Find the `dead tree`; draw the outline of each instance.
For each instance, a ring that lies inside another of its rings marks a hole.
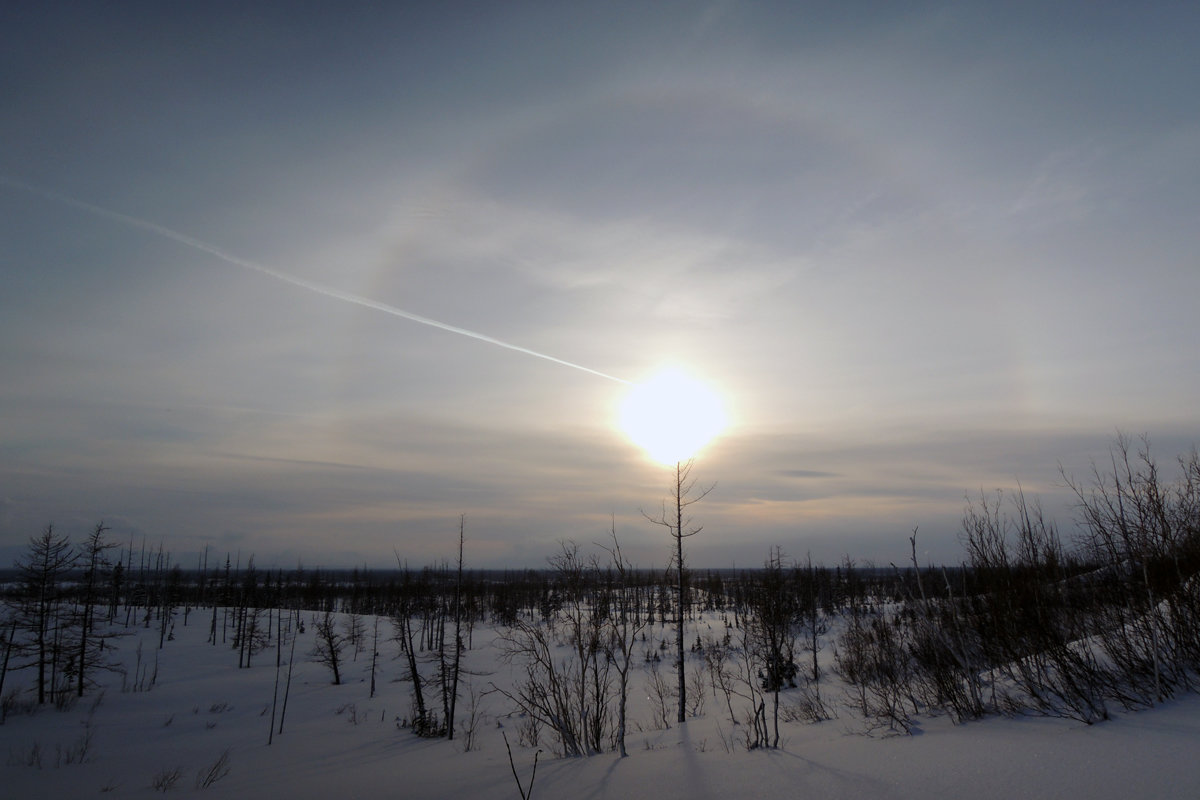
[[[379,649],[379,615],[374,615],[373,619],[372,642],[372,651],[370,671],[370,690],[369,697],[374,698],[376,690],[376,677],[380,652]]]
[[[100,591],[105,581],[104,571],[109,568],[106,552],[118,546],[105,540],[104,534],[109,529],[100,521],[84,543],[79,554],[83,569],[79,589],[79,603],[76,614],[78,639],[76,653],[77,666],[76,685],[77,696],[82,697],[95,669],[112,670],[119,669],[120,665],[106,658],[107,643],[115,634],[95,631],[94,619],[96,609],[101,601]]]
[[[310,652],[310,656],[313,661],[324,665],[331,671],[334,685],[341,685],[341,667],[343,659],[343,652],[347,643],[345,638],[338,629],[337,623],[332,612],[327,610],[318,620],[316,624],[314,648]]]
[[[417,650],[418,644],[415,640],[412,617],[415,612],[415,601],[420,589],[413,584],[410,571],[397,554],[397,562],[402,570],[403,580],[397,608],[392,617],[395,639],[405,660],[412,688],[413,711],[410,725],[413,732],[420,736],[428,737],[441,736],[442,728],[430,713],[425,704],[422,678],[417,659]]]
[[[30,538],[25,554],[16,560],[19,583],[16,612],[16,624],[26,637],[20,652],[28,658],[22,666],[36,667],[36,684],[39,704],[44,704],[54,690],[53,671],[57,656],[56,643],[60,641],[62,578],[76,563],[76,554],[67,537],[56,534],[50,525],[40,534]]]
[[[759,684],[763,692],[772,694],[773,734],[770,741],[770,747],[777,747],[779,739],[779,696],[782,689],[795,687],[798,670],[795,660],[795,645],[801,615],[801,611],[794,587],[789,585],[781,550],[776,546],[769,555],[759,584],[753,589],[748,627],[758,667]]]
[[[605,647],[607,656],[612,662],[617,673],[618,689],[618,708],[616,742],[621,757],[627,757],[626,743],[628,685],[634,650],[639,635],[646,625],[637,608],[638,599],[633,593],[631,577],[632,568],[622,555],[614,526],[612,533],[611,566],[616,573],[615,596],[609,610]]]
[[[448,740],[454,739],[454,720],[463,646],[461,634],[462,612],[463,553],[465,526],[465,515],[461,515],[460,520],[459,541],[456,579],[453,599],[454,631],[453,642],[454,652],[450,670],[448,709],[446,723]]]
[[[676,658],[678,693],[678,722],[683,723],[686,718],[686,687],[684,633],[686,606],[686,573],[683,552],[683,540],[700,532],[703,528],[693,527],[690,517],[685,517],[686,509],[701,500],[713,489],[714,485],[697,490],[695,479],[691,477],[694,459],[676,462],[674,479],[670,488],[671,507],[664,501],[660,515],[654,518],[642,511],[647,520],[667,529],[674,543],[673,561],[677,571],[676,578],[677,597]]]

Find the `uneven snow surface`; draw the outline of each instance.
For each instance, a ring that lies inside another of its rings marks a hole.
[[[175,637],[159,652],[157,631],[143,631],[143,664],[158,659],[156,684],[146,692],[122,691],[122,677],[110,674],[99,706],[94,692],[68,710],[12,711],[0,729],[0,798],[161,797],[153,783],[165,773],[180,767],[180,779],[164,794],[228,798],[519,798],[501,734],[507,732],[522,781],[528,784],[535,752],[517,744],[517,721],[506,699],[495,693],[483,695],[475,749],[464,753],[462,741],[421,740],[395,722],[409,713],[409,691],[393,641],[383,647],[376,697],[369,698],[369,652],[346,665],[346,683],[333,687],[325,667],[308,661],[314,626],[300,637],[284,731],[267,746],[276,673],[274,650],[259,653],[250,669],[237,669],[237,654],[227,645],[207,645],[208,619],[193,612],[188,627],[176,623]],[[1186,696],[1146,712],[1121,714],[1095,727],[1057,719],[995,718],[957,726],[944,717],[922,719],[914,736],[868,736],[844,704],[834,675],[822,691],[839,718],[817,724],[783,723],[781,749],[749,751],[726,743],[737,738],[721,702],[708,695],[702,715],[664,730],[652,730],[640,664],[631,691],[629,758],[606,753],[588,758],[555,759],[544,743],[531,796],[535,798],[685,798],[692,800],[765,797],[882,798],[1200,798],[1200,696]],[[511,684],[510,667],[497,662],[490,629],[478,627],[466,663],[475,693]],[[230,772],[207,788],[197,788],[196,781],[228,748]],[[4,694],[32,679],[29,669],[9,673]],[[138,637],[119,640],[121,658],[132,665]],[[89,729],[91,737],[83,764],[75,756]],[[468,706],[466,687],[458,706],[461,730]],[[650,640],[671,633],[655,626]]]

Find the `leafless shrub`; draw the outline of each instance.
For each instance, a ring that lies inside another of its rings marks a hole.
[[[154,790],[164,793],[173,789],[185,773],[182,767],[176,765],[175,767],[163,768],[152,777],[151,786]]]
[[[15,713],[31,715],[37,712],[37,704],[33,698],[22,698],[21,693],[18,689],[13,689],[0,699],[0,725],[7,719],[7,717]]]
[[[781,717],[788,722],[798,722],[813,723],[831,720],[834,715],[820,694],[819,686],[814,682],[810,682],[789,694],[789,701],[781,706]]]
[[[213,763],[196,774],[195,787],[198,790],[206,789],[229,774],[230,770],[230,749],[226,747]]]
[[[57,748],[56,766],[80,763],[85,763],[89,760],[93,735],[92,718],[90,714],[83,722],[83,731],[72,744],[64,748],[60,744]]]
[[[518,726],[518,734],[519,744],[524,747],[535,748],[539,746],[540,738],[541,723],[537,717],[529,715],[523,715]]]
[[[688,675],[688,712],[691,717],[699,717],[703,712],[707,691],[703,664],[696,664]]]
[[[892,733],[910,733],[912,724],[905,702],[908,698],[910,671],[909,657],[902,638],[905,631],[886,615],[865,613],[860,609],[852,608],[849,626],[841,638],[835,654],[835,668],[848,685],[847,693],[851,703],[864,718],[868,733],[885,728]]]
[[[670,722],[671,712],[674,707],[675,690],[671,687],[658,668],[658,662],[651,664],[647,676],[647,688],[649,697],[652,702],[652,715],[651,730],[662,730],[670,728]]]
[[[158,664],[158,651],[155,651],[155,657],[152,665],[143,663],[143,643],[139,640],[135,653],[135,662],[131,679],[128,672],[122,672],[122,692],[148,692],[153,688],[157,680]]]
[[[502,661],[519,665],[525,674],[511,691],[492,685],[495,690],[509,699],[525,714],[535,717],[557,737],[556,749],[560,755],[577,756],[601,750],[610,726],[610,702],[613,685],[613,666],[602,644],[608,612],[593,601],[591,586],[597,582],[598,568],[594,560],[585,561],[573,543],[563,542],[560,553],[550,559],[561,601],[550,617],[557,620],[556,626],[516,619],[498,638]],[[563,659],[560,648],[564,643],[569,649],[570,656]]]
[[[1094,593],[1071,588],[1067,557],[1053,524],[1044,519],[1036,501],[1028,501],[1019,487],[1010,497],[1009,511],[1003,510],[999,493],[993,501],[981,493],[978,503],[969,504],[962,523],[970,561],[974,597],[966,616],[980,655],[968,659],[985,663],[1014,689],[1005,702],[1015,702],[1040,713],[1077,719],[1089,724],[1108,717],[1103,694],[1110,679],[1092,651],[1090,642],[1098,617],[1108,602]]]
[[[60,687],[54,694],[54,705],[56,710],[62,712],[70,711],[75,705],[79,697],[72,691],[69,685]]]
[[[1135,450],[1129,438],[1120,435],[1111,450],[1109,471],[1094,469],[1089,487],[1067,480],[1078,498],[1082,518],[1082,547],[1088,558],[1103,568],[1102,579],[1091,582],[1101,608],[1097,637],[1100,648],[1114,668],[1109,692],[1127,708],[1159,703],[1179,688],[1191,688],[1200,662],[1200,600],[1196,577],[1200,569],[1200,457],[1195,450],[1178,461],[1182,476],[1172,484],[1163,478],[1146,436]]]
[[[740,730],[742,735],[744,748],[748,751],[763,747],[767,743],[769,735],[767,727],[765,709],[765,701],[760,698],[757,705],[752,705],[747,711]]]
[[[355,703],[348,703],[338,708],[334,713],[339,716],[345,714],[349,723],[353,725],[357,726],[359,719],[357,708]]]
[[[737,721],[732,702],[738,677],[730,662],[730,645],[726,642],[721,642],[709,636],[704,642],[703,655],[713,691],[714,698],[719,696],[724,699],[731,724],[736,725]]]
[[[481,694],[472,684],[468,683],[467,688],[468,692],[467,699],[466,715],[461,729],[462,747],[463,752],[468,752],[477,748],[476,738],[479,726],[483,719],[482,709],[480,703]]]

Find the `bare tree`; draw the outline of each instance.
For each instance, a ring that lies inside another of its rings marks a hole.
[[[315,634],[315,642],[310,655],[313,661],[324,665],[331,671],[334,685],[341,685],[341,666],[344,658],[343,652],[348,642],[338,629],[337,623],[332,612],[328,610],[317,620]]]
[[[103,573],[110,568],[106,553],[119,545],[107,541],[104,535],[108,528],[100,521],[84,542],[79,555],[83,568],[79,589],[79,604],[77,610],[77,632],[78,638],[76,654],[77,665],[76,684],[77,696],[82,697],[91,675],[95,669],[110,670],[119,669],[120,665],[109,660],[105,655],[110,640],[116,638],[114,634],[96,631],[94,623],[96,608],[100,603],[100,591],[106,577]]]
[[[397,554],[397,562],[402,571],[403,581],[397,607],[392,618],[395,639],[399,645],[401,654],[405,659],[412,688],[413,707],[411,728],[417,735],[427,737],[440,736],[443,731],[436,719],[436,715],[428,710],[425,703],[422,678],[417,659],[418,642],[415,641],[412,617],[416,610],[416,600],[420,590],[419,586],[414,586],[410,571]]]
[[[269,629],[264,629],[262,623],[263,610],[260,603],[262,593],[258,578],[259,574],[254,563],[254,556],[251,555],[242,580],[238,603],[234,645],[239,651],[239,667],[249,668],[253,656],[268,647],[271,639]]]
[[[771,693],[773,700],[773,734],[769,746],[777,748],[779,739],[779,696],[782,689],[795,687],[798,670],[794,657],[801,611],[794,587],[789,585],[781,550],[777,547],[772,550],[764,568],[760,582],[754,589],[751,600],[751,617],[747,622],[750,642],[757,663],[760,686],[763,691]]]
[[[821,636],[828,632],[828,626],[821,613],[820,594],[817,569],[812,562],[811,554],[809,552],[801,578],[802,590],[801,600],[806,642],[805,646],[811,655],[811,667],[808,679],[815,685],[820,679],[819,653],[821,649]]]
[[[366,646],[366,627],[361,615],[355,611],[351,611],[346,615],[345,626],[345,637],[352,650],[352,661],[357,661],[357,657],[362,653]]]
[[[634,649],[639,635],[646,625],[636,607],[637,599],[632,593],[631,579],[632,567],[623,557],[615,531],[615,521],[611,531],[612,547],[607,549],[610,555],[610,568],[616,572],[616,584],[607,619],[604,640],[605,654],[617,672],[618,700],[616,742],[621,757],[627,757],[626,743],[628,684]]]
[[[17,624],[15,618],[8,623],[9,631],[7,638],[4,642],[4,653],[3,660],[0,664],[0,698],[4,697],[3,689],[8,670],[11,657],[16,643],[17,631]],[[3,723],[6,712],[6,706],[0,703],[0,724]]]
[[[300,620],[298,609],[294,615],[295,629],[291,634],[291,642],[289,659],[282,706],[280,712],[280,719],[278,733],[282,735],[285,720],[290,688],[295,660],[295,649],[297,640],[300,634],[304,632],[304,628]]]
[[[465,527],[465,515],[460,515],[460,522],[457,567],[453,604],[454,626],[453,642],[454,652],[450,666],[449,693],[446,724],[448,741],[454,739],[454,723],[463,646],[461,631],[462,619],[463,554]]]
[[[24,632],[26,639],[20,651],[30,659],[21,666],[34,666],[37,672],[36,683],[39,704],[44,704],[54,690],[53,675],[61,624],[62,578],[76,563],[76,554],[67,537],[55,533],[51,525],[40,534],[30,538],[25,554],[16,560],[19,586],[16,613],[17,627]]]
[[[283,628],[283,610],[280,606],[276,611],[278,622],[276,626],[276,662],[270,726],[268,740],[268,745],[272,744],[273,740],[278,699],[281,668],[282,664]],[[372,695],[374,690],[373,679],[374,677],[372,673]]]
[[[379,646],[379,615],[373,615],[372,640],[372,650],[370,670],[370,690],[369,697],[374,698],[376,690],[376,678],[380,653]]]
[[[676,462],[674,479],[670,488],[670,506],[664,501],[660,515],[654,518],[642,511],[647,520],[667,529],[675,544],[673,558],[676,571],[676,587],[677,591],[676,660],[678,692],[678,722],[683,723],[686,718],[686,689],[684,632],[686,608],[686,572],[683,551],[683,540],[700,532],[702,528],[692,526],[692,518],[684,516],[688,507],[702,500],[716,485],[697,490],[696,481],[691,475],[695,459]]]

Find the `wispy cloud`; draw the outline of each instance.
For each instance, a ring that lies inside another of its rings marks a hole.
[[[683,364],[722,390],[734,424],[701,454],[700,475],[718,485],[699,510],[707,534],[693,540],[695,563],[757,563],[771,542],[821,558],[900,558],[915,524],[930,552],[953,560],[964,494],[1021,483],[1069,518],[1058,465],[1084,472],[1118,429],[1158,436],[1164,458],[1196,441],[1195,399],[1200,393],[1193,210],[1200,202],[1192,75],[1200,70],[1200,14],[1181,6],[1155,12],[1111,6],[1084,19],[1058,8],[1000,12],[984,3],[813,13],[777,4],[666,5],[619,14],[563,7],[489,11],[471,27],[434,6],[416,16],[383,10],[371,19],[313,9],[228,21],[199,8],[149,7],[134,26],[118,15],[27,12],[12,19],[10,68],[26,88],[0,107],[0,232],[5,262],[0,298],[0,546],[16,547],[48,521],[87,528],[102,516],[184,552],[216,543],[259,553],[261,559],[390,563],[396,546],[417,562],[435,557],[464,511],[482,562],[539,564],[557,539],[604,537],[611,516],[641,563],[663,563],[663,544],[638,513],[661,503],[668,480],[612,424],[625,384],[668,362]],[[195,46],[181,51],[153,32],[181,30],[180,12]]]

